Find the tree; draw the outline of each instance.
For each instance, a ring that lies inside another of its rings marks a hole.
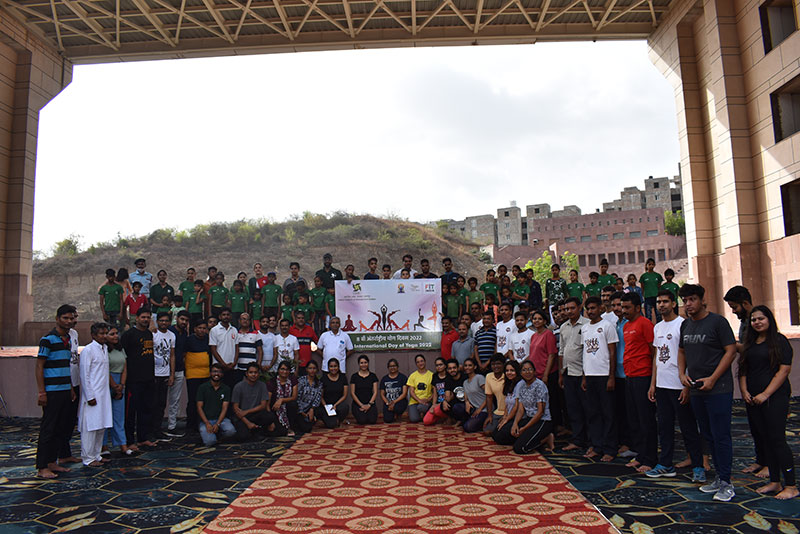
[[[561,263],[563,267],[567,272],[570,270],[575,269],[577,272],[580,269],[578,255],[567,251],[565,251],[561,256]]]
[[[53,248],[53,256],[74,256],[80,252],[80,240],[81,236],[76,234],[70,234],[68,237],[56,243]]]
[[[674,213],[666,210],[664,214],[665,231],[668,235],[679,236],[685,235],[685,219],[681,209]]]

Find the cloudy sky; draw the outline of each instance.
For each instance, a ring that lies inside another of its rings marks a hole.
[[[73,83],[41,112],[37,170],[34,249],[44,251],[71,233],[81,235],[84,246],[121,235],[140,235],[161,227],[187,228],[202,223],[264,217],[278,221],[306,211],[325,213],[337,210],[395,216],[422,221],[490,213],[515,201],[520,205],[548,202],[555,208],[577,203],[586,213],[617,197],[622,187],[641,184],[648,175],[674,176],[679,158],[673,91],[649,60],[645,42],[620,42],[342,51],[83,66],[75,66]],[[64,206],[71,210],[70,225],[62,224]]]

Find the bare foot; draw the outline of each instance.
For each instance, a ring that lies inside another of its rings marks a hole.
[[[602,462],[611,462],[614,458],[614,456],[609,454],[604,454],[601,459]]]
[[[287,437],[294,437],[296,435],[295,432],[290,430],[287,435],[289,436]]]
[[[571,433],[571,431],[565,428],[560,428],[557,432],[557,436],[562,437],[560,436],[570,435]]]
[[[799,492],[796,486],[786,486],[781,492],[776,495],[776,498],[780,500],[786,500],[794,498],[798,496]]]
[[[89,467],[100,467],[104,464],[100,461],[94,461],[89,464],[86,465]]]
[[[761,465],[757,463],[753,463],[740,471],[743,473],[753,473],[758,471],[762,469]]]
[[[103,458],[99,461],[103,464],[106,464],[111,462],[111,460],[106,458]]]
[[[589,449],[589,451],[583,455],[583,457],[588,459],[592,459],[600,455],[592,449]]]
[[[649,471],[653,469],[651,468],[653,467],[645,465],[641,465],[635,470],[640,473],[644,473]]]
[[[148,440],[140,442],[136,445],[140,446],[144,446],[153,447],[157,446],[155,445],[157,444],[151,441]]]
[[[673,466],[677,469],[683,468],[691,466],[691,458],[687,458],[682,461],[674,465],[676,466]]]
[[[703,467],[706,471],[710,471],[711,469],[708,455],[703,455]]]
[[[582,448],[577,445],[573,443],[570,443],[561,450],[565,451],[569,451],[576,450]]]
[[[640,465],[640,464],[636,459],[632,460],[626,464],[626,467],[638,468]]]
[[[779,482],[771,482],[756,489],[756,492],[760,494],[765,494],[775,492],[779,492],[784,489]]]
[[[42,468],[44,469],[39,469],[37,474],[37,478],[46,479],[54,479],[58,477],[58,474],[55,473],[48,468]]]
[[[140,450],[136,444],[132,444],[134,445],[129,445],[127,448],[132,451],[135,452],[140,452]]]
[[[770,476],[768,467],[763,467],[761,470],[755,473],[755,476],[759,478],[767,478]]]
[[[626,452],[629,450],[630,450],[628,446],[624,445],[623,445],[618,448],[618,454],[621,454]]]
[[[49,470],[53,472],[70,472],[71,470],[70,468],[64,467],[61,466],[56,463],[49,463],[48,466]]]
[[[555,438],[553,434],[554,433],[550,433],[542,442],[545,448],[545,452],[552,453],[554,450]]]
[[[71,457],[62,458],[58,459],[57,462],[58,464],[73,463],[80,463],[81,461],[80,459],[73,456],[69,456]]]

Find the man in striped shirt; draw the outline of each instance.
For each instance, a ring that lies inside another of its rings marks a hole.
[[[494,315],[491,311],[487,311],[482,316],[483,325],[474,335],[474,356],[480,364],[480,369],[485,371],[489,369],[489,362],[491,357],[495,354],[497,337],[497,333],[494,324]]]
[[[76,307],[69,305],[62,305],[56,310],[56,327],[40,340],[36,369],[36,377],[38,392],[38,403],[43,409],[36,459],[36,467],[40,478],[52,479],[57,477],[59,472],[67,472],[71,469],[57,465],[57,455],[61,444],[69,439],[72,427],[73,420],[70,416],[72,403],[76,398],[71,383],[70,365],[71,353],[70,329],[76,314]]]
[[[244,379],[248,366],[252,363],[256,363],[260,367],[263,357],[263,343],[258,331],[253,329],[251,319],[249,314],[245,312],[240,315],[239,322],[239,327],[236,339],[236,344],[234,362],[234,384],[237,384]]]

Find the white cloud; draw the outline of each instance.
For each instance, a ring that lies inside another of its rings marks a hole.
[[[162,226],[188,227],[209,221],[264,217],[280,220],[302,211],[329,212],[335,210],[399,215],[417,221],[490,213],[516,199],[520,205],[548,202],[555,208],[576,203],[588,212],[615,198],[624,186],[640,184],[647,175],[674,175],[679,155],[672,89],[650,63],[645,42],[621,42],[348,51],[83,66],[75,67],[74,82],[41,112],[33,247],[44,250],[71,232],[83,235],[86,243],[109,239],[118,234],[141,234]],[[65,205],[74,211],[67,226],[59,219]]]

